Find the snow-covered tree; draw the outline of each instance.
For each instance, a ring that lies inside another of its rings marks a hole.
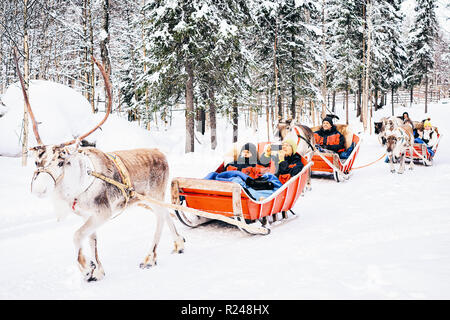
[[[425,84],[425,114],[428,110],[427,105],[428,78],[430,73],[434,67],[434,44],[438,29],[438,25],[435,12],[436,2],[435,0],[416,0],[416,5],[415,10],[416,14],[415,19],[409,34],[408,52],[409,56],[409,64],[407,74],[407,82],[410,87],[419,84],[424,80]]]
[[[291,106],[291,116],[295,117],[295,108],[296,99],[301,96],[316,100],[320,99],[320,68],[323,60],[320,51],[320,28],[318,27],[320,19],[320,6],[314,1],[296,1],[292,0],[286,1],[277,0],[273,1],[264,1],[254,1],[252,8],[252,16],[255,23],[252,33],[253,37],[250,45],[255,54],[255,61],[257,65],[257,75],[265,85],[258,89],[273,92],[275,99],[275,104],[278,110],[278,116],[283,117],[283,110],[280,103],[280,95],[290,96]]]
[[[335,90],[338,89],[344,90],[346,94],[346,110],[348,110],[348,97],[349,91],[352,87],[356,87],[362,63],[361,58],[361,52],[363,48],[361,41],[362,21],[361,10],[359,1],[330,0],[328,12],[328,37],[330,45],[330,52],[331,60],[327,65],[330,81],[330,87]],[[348,122],[348,116],[346,121]]]
[[[236,38],[238,28],[236,16],[245,5],[244,1],[233,1],[217,2],[210,0],[195,0],[191,1],[151,1],[144,8],[146,20],[145,29],[145,40],[147,47],[147,58],[144,63],[148,65],[148,71],[137,81],[143,85],[150,87],[152,100],[150,103],[159,108],[164,105],[172,105],[179,100],[186,103],[186,141],[185,152],[194,152],[194,95],[196,86],[210,82],[210,78],[204,79],[207,70],[216,71],[212,73],[214,80],[219,82],[214,87],[220,87],[227,78],[217,79],[218,71],[226,73],[231,69],[226,65],[237,61],[234,57],[239,56],[240,48]]]

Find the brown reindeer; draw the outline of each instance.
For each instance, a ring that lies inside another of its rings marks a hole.
[[[25,100],[32,120],[34,134],[39,145],[31,149],[35,154],[36,170],[32,179],[32,193],[41,196],[52,194],[55,205],[58,211],[72,212],[82,217],[85,222],[74,234],[74,241],[78,265],[86,281],[92,281],[101,280],[105,274],[98,255],[96,230],[132,204],[143,203],[134,195],[138,194],[163,201],[169,178],[169,167],[165,155],[156,149],[144,149],[126,150],[107,153],[93,147],[81,148],[79,142],[102,125],[110,113],[112,103],[109,79],[101,65],[94,59],[103,76],[108,98],[108,106],[106,114],[102,121],[92,130],[78,138],[58,145],[44,145],[39,135],[37,126],[25,90],[23,90]],[[157,261],[156,251],[164,223],[168,224],[173,236],[175,244],[174,252],[182,253],[184,249],[184,238],[178,234],[167,208],[151,204],[152,211],[157,215],[157,226],[150,252],[146,256],[139,267],[148,268],[156,265]],[[90,261],[85,255],[82,242],[88,238],[94,260]],[[19,72],[19,77],[23,85],[23,80]],[[16,65],[19,70],[16,59]]]
[[[389,127],[386,131],[386,149],[390,165],[390,169],[392,173],[395,173],[394,160],[400,163],[400,166],[398,170],[399,175],[403,173],[405,169],[405,162],[406,152],[408,148],[411,155],[413,154],[414,136],[413,131],[410,125],[404,124],[405,125]],[[409,169],[412,170],[414,167],[414,162],[410,160],[410,165]]]

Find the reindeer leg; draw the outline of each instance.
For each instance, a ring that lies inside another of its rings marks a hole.
[[[410,149],[409,152],[411,156],[410,155],[411,160],[410,163],[409,170],[413,170],[414,168],[414,164],[413,157],[414,147],[412,146],[408,149]]]
[[[306,185],[306,190],[310,191],[312,190],[311,183],[311,176],[312,172],[311,167],[308,169],[309,173]]]
[[[158,207],[153,207],[154,211],[155,215],[156,213],[157,224],[153,243],[151,247],[150,253],[145,257],[143,262],[140,264],[140,268],[144,269],[148,269],[149,268],[157,265],[157,256],[156,251],[161,235],[164,224],[164,214],[162,210]]]
[[[405,169],[405,154],[403,154],[405,153],[401,154],[400,159],[400,167],[398,171],[398,174],[403,174]]]
[[[77,254],[77,260],[79,268],[85,280],[89,282],[92,281],[101,280],[101,278],[95,278],[100,273],[97,269],[97,265],[93,262],[87,263],[86,258],[83,253],[82,244],[85,239],[93,233],[95,233],[95,230],[108,220],[95,215],[93,215],[87,219],[85,223],[75,232],[74,237],[74,241],[75,247]]]
[[[102,280],[104,278],[105,274],[103,267],[99,259],[98,254],[97,243],[97,239],[96,232],[95,232],[90,235],[89,241],[91,248],[92,252],[94,255],[96,263],[96,267],[92,274],[92,277],[98,280]],[[92,261],[91,264],[92,266]]]
[[[174,248],[172,252],[173,253],[178,253],[180,254],[184,252],[184,246],[185,240],[177,231],[174,223],[167,209],[162,209],[165,211],[164,215],[167,223],[174,239]]]
[[[393,162],[393,155],[391,154],[388,155],[389,160],[390,168],[391,173],[395,173],[396,170],[395,169]]]

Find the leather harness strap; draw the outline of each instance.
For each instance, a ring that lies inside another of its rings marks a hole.
[[[129,173],[119,156],[115,154],[111,153],[106,153],[109,159],[111,159],[118,171],[122,181],[121,183],[113,179],[107,177],[102,174],[92,171],[88,173],[93,176],[111,184],[117,187],[121,192],[125,199],[125,206],[130,199],[135,195],[134,189],[131,184]]]

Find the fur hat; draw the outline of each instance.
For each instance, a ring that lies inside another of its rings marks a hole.
[[[292,147],[293,153],[294,154],[296,153],[297,149],[297,144],[293,139],[289,138],[288,138],[284,140],[283,139],[283,143],[287,143],[288,144]]]

